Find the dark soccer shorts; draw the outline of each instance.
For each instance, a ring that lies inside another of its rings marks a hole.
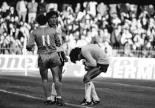
[[[100,67],[100,71],[106,73],[109,66],[109,64],[97,64],[98,67]]]
[[[61,65],[61,61],[59,56],[57,52],[53,52],[55,53],[44,54],[40,54],[38,58],[38,66],[44,68],[50,68]]]

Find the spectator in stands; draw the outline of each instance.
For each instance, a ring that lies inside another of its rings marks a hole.
[[[145,4],[144,9],[148,14],[149,17],[154,17],[155,12],[153,4],[148,4],[150,5],[146,5]]]
[[[107,5],[102,2],[97,5],[97,10],[96,8],[97,12],[98,13],[102,15],[100,16],[106,16],[108,12],[108,8]]]
[[[34,23],[34,22],[36,18],[37,12],[38,4],[35,0],[31,0],[31,2],[28,2],[28,6],[27,4],[28,10],[28,23]]]
[[[18,55],[22,54],[22,47],[23,47],[19,39],[18,38],[14,38],[12,41],[11,46],[11,53],[14,54]]]
[[[46,7],[46,11],[49,12],[51,10],[58,11],[58,4],[56,3],[48,3]]]
[[[3,19],[4,18],[9,14],[9,11],[10,7],[6,1],[5,0],[2,4],[1,9]]]
[[[65,36],[68,43],[68,45],[71,49],[74,46],[78,45],[82,42],[86,44],[93,42],[95,38],[99,38],[103,40],[99,35],[100,35],[100,30],[103,29],[101,30],[107,29],[110,34],[111,34],[110,38],[111,44],[114,47],[120,48],[124,47],[124,44],[119,41],[121,40],[126,40],[124,33],[124,28],[128,28],[127,29],[128,34],[130,34],[131,38],[130,38],[133,43],[132,45],[133,49],[140,50],[143,46],[144,48],[144,40],[145,36],[144,35],[146,32],[148,37],[149,35],[149,42],[151,43],[151,47],[154,48],[154,37],[155,23],[154,16],[155,14],[154,9],[154,5],[151,4],[147,5],[141,5],[137,6],[137,4],[124,3],[114,4],[106,4],[102,2],[96,4],[94,3],[96,2],[86,1],[88,2],[78,3],[77,2],[77,6],[73,9],[71,4],[65,4],[65,9],[61,12],[60,13],[60,17],[62,18],[61,22],[63,25],[65,29],[65,31],[67,35]],[[22,9],[26,10],[28,6],[26,2],[23,0],[21,0],[17,2],[16,7],[10,7],[5,0],[3,3],[0,9],[0,37],[4,33],[6,33],[10,35],[15,38],[19,39],[18,36],[18,32],[21,26],[20,23],[24,21],[25,18],[21,17],[21,14],[17,16],[14,8],[20,7],[21,5]],[[37,14],[48,12],[47,11],[47,3],[43,0],[41,0],[39,4],[38,3]],[[23,26],[27,28],[27,29],[21,31],[26,31],[27,38],[30,31],[31,33],[31,30],[36,29],[37,25],[36,23],[32,24],[28,21],[27,26]],[[55,3],[50,3],[53,10],[55,7]],[[95,5],[96,9],[91,9]],[[76,43],[72,44],[75,40],[76,38]],[[20,13],[22,12],[18,12],[19,8],[16,13]],[[21,32],[20,35],[23,35],[23,32]],[[94,4],[91,7],[90,4]],[[75,8],[75,13],[74,11]],[[95,13],[96,10],[96,15]],[[77,35],[74,34],[79,34]]]
[[[112,16],[115,15],[117,16],[118,12],[117,14],[117,4],[110,4],[109,7],[109,12],[110,16],[114,17]]]
[[[133,57],[132,47],[133,45],[132,46],[133,42],[130,40],[129,40],[125,42],[124,45],[124,56]]]
[[[79,13],[77,12],[81,11],[81,4],[79,3],[77,3],[75,9],[75,13]]]
[[[129,12],[128,7],[128,3],[122,3],[118,5],[118,11],[119,9],[118,14],[118,15],[120,18],[123,24],[124,22],[124,20],[128,18],[129,18]]]
[[[91,16],[95,17],[96,15],[96,10],[97,2],[95,1],[90,1],[88,4],[89,10],[87,11]]]
[[[19,0],[16,5],[16,10],[18,14],[19,18],[19,20],[25,22],[26,21],[27,9],[27,2],[24,0]]]
[[[101,36],[103,40],[103,42],[108,41],[106,42],[110,42],[110,37],[111,37],[110,33],[109,33],[107,28],[103,29],[103,35]]]
[[[46,9],[47,3],[46,4],[45,0],[40,0],[40,2],[38,4],[37,14],[39,15],[40,14],[45,14],[46,13]]]
[[[9,12],[10,17],[14,17],[14,18],[18,17],[17,13],[15,11],[14,7],[10,7],[10,14]]]
[[[4,40],[5,38],[3,34],[1,34],[0,39],[0,46],[1,50],[0,48],[0,54],[5,54],[4,49],[5,45],[4,47]]]
[[[3,23],[2,25],[3,21],[1,19],[0,24],[0,35],[2,35],[4,33],[5,29],[3,27]]]

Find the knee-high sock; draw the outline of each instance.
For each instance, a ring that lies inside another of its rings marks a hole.
[[[61,98],[62,94],[61,95],[62,91],[62,83],[60,81],[56,81],[55,84],[55,89],[57,94],[57,98]]]
[[[51,100],[54,101],[54,100],[57,95],[57,93],[55,87],[55,83],[53,81],[52,85],[51,94]]]
[[[43,89],[46,100],[50,100],[51,92],[51,87],[48,81],[47,80],[43,80],[42,82],[43,86]]]
[[[91,95],[93,100],[95,101],[99,101],[100,100],[95,89],[95,87],[92,81],[91,83],[90,81],[91,85]]]
[[[85,84],[85,97],[86,101],[91,102],[91,84],[92,83],[88,82],[86,83]]]

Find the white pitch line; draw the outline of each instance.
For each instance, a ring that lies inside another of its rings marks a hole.
[[[39,100],[44,100],[42,98],[36,97],[29,95],[15,92],[11,92],[6,90],[0,89],[0,92],[11,94],[25,97]]]
[[[41,98],[29,95],[16,92],[11,92],[6,90],[0,89],[0,92],[7,93],[7,94],[11,94],[21,96],[28,98],[39,100],[43,100],[43,98]],[[93,108],[95,107],[91,107],[79,105],[69,103],[65,103],[65,105],[72,107],[81,108]]]

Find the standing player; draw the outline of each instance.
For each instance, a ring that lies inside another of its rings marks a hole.
[[[59,37],[61,44],[62,46],[63,43],[62,38],[62,34],[63,34],[61,30],[61,26],[59,29],[58,24],[58,16],[59,18],[58,12],[57,12],[53,10],[49,11],[46,15],[48,24],[51,29],[55,29],[57,34]],[[64,52],[64,50],[62,47],[57,50],[58,52],[58,54],[61,60],[62,64],[60,67],[61,71],[63,70],[64,62],[67,62],[68,60]],[[55,89],[55,83],[52,83],[52,87],[51,98],[54,99],[57,95],[57,93]]]
[[[60,21],[61,23],[59,27],[59,20],[57,19],[60,19],[57,11],[51,10],[46,14],[48,15],[46,15],[49,27],[52,27],[50,28],[55,29],[60,39],[61,45],[63,44],[63,39],[61,38],[66,37],[64,36],[65,34],[66,33],[62,32],[62,24],[63,26],[62,21]],[[63,48],[61,47],[59,51],[59,54],[61,58],[61,60],[63,63],[63,65],[65,61],[66,63],[68,60],[66,56]]]
[[[100,100],[96,92],[95,87],[92,81],[92,79],[93,79],[98,76],[101,72],[107,72],[107,70],[109,66],[109,58],[106,54],[106,51],[103,49],[97,44],[91,44],[84,46],[80,48],[81,47],[77,47],[71,50],[70,55],[69,54],[71,62],[76,63],[76,61],[79,61],[83,59],[83,64],[85,65],[85,69],[87,72],[84,76],[83,83],[84,81],[85,87],[85,95],[84,99],[81,104],[81,105],[85,105],[96,104],[100,103]]]
[[[36,42],[36,44],[38,48],[38,64],[40,72],[40,73],[42,80],[43,88],[45,95],[46,98],[44,103],[47,104],[53,104],[55,103],[61,106],[65,104],[64,103],[61,96],[62,96],[62,89],[61,91],[62,85],[61,79],[62,77],[62,72],[60,67],[62,64],[60,60],[60,58],[57,52],[57,47],[59,47],[61,45],[59,37],[57,35],[56,30],[48,27],[47,24],[46,16],[45,16],[42,14],[38,16],[37,19],[36,19],[39,25],[39,27],[30,34],[30,38],[27,45],[27,50],[31,51]],[[50,69],[52,73],[53,77],[53,81],[54,81],[55,85],[56,93],[57,91],[56,101],[52,100],[51,97],[51,87],[52,83],[48,81],[48,69]]]

